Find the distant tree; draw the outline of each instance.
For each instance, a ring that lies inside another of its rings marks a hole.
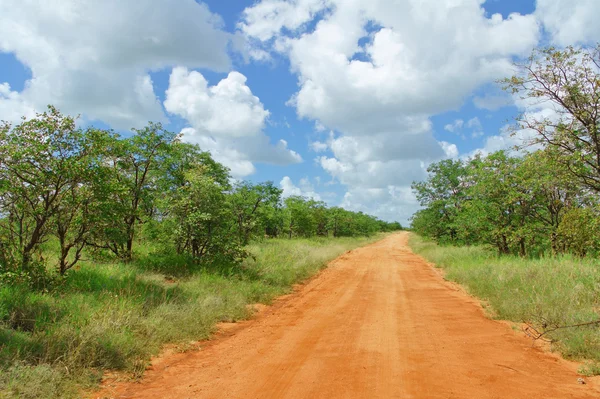
[[[300,196],[292,196],[284,199],[285,208],[284,212],[285,218],[285,226],[288,236],[290,239],[295,236],[310,237],[316,234],[317,222],[311,209],[315,202]]]
[[[468,185],[467,174],[467,169],[463,161],[447,159],[433,164],[428,167],[429,178],[424,182],[413,182],[412,188],[418,200],[422,206],[427,207],[429,211],[417,213],[413,218],[413,226],[425,234],[440,241],[456,242],[459,238],[456,223],[456,218],[464,202]],[[425,218],[427,222],[418,220],[418,218]]]
[[[241,243],[236,234],[232,234],[231,223],[233,215],[223,187],[211,176],[205,172],[205,167],[201,166],[186,173],[186,183],[177,189],[171,197],[169,202],[170,212],[171,237],[178,253],[187,253],[199,262],[213,262],[219,260],[224,260],[228,262],[237,262],[245,256]]]
[[[249,182],[241,182],[236,184],[229,197],[235,222],[236,229],[239,237],[240,242],[244,245],[248,244],[252,235],[266,232],[271,225],[272,227],[273,210],[279,207],[282,190],[274,186],[272,182],[253,184]]]

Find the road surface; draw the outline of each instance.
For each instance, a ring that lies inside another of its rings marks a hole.
[[[486,319],[479,303],[439,277],[439,273],[407,247],[408,233],[391,235],[380,242],[347,253],[331,263],[330,267],[294,293],[261,312],[254,320],[241,323],[202,346],[199,351],[168,356],[153,366],[141,382],[106,384],[104,390],[93,397],[112,398],[376,398],[471,398],[475,399],[600,398],[597,381],[579,385],[575,366],[532,346],[531,340],[513,331],[504,323]]]

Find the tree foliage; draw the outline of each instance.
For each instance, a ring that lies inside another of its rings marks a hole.
[[[517,118],[516,131],[527,130],[532,136],[519,148],[531,151],[531,145],[536,145],[540,150],[512,157],[501,151],[484,157],[479,156],[467,161],[443,161],[430,166],[428,181],[413,184],[413,189],[423,208],[412,219],[412,227],[421,234],[441,242],[461,245],[484,244],[495,246],[500,254],[532,255],[570,253],[580,256],[598,253],[598,195],[600,188],[600,45],[592,48],[536,49],[526,61],[517,63],[517,74],[502,81],[504,89],[522,98],[525,103],[533,106]]]
[[[529,129],[536,133],[528,144],[535,143],[551,147],[559,154],[562,165],[586,186],[599,193],[600,186],[600,44],[593,48],[580,48],[568,47],[563,50],[552,47],[536,50],[526,62],[517,63],[518,74],[503,81],[504,88],[512,93],[516,94],[529,103],[536,104],[552,111],[548,113],[525,113],[518,118],[518,128]]]
[[[589,242],[574,233],[577,228],[586,229],[581,214],[590,219],[597,212],[594,196],[571,175],[559,167],[552,149],[530,153],[521,157],[507,155],[503,150],[484,157],[478,156],[468,161],[443,161],[430,167],[430,175],[427,182],[412,184],[416,194],[424,208],[412,217],[412,227],[420,234],[434,239],[441,243],[449,243],[459,245],[484,244],[496,247],[500,254],[517,254],[521,256],[549,253],[576,252],[574,244],[565,245],[566,242]],[[459,170],[460,178],[455,177]]]
[[[160,251],[189,257],[194,263],[208,265],[215,262],[236,263],[245,256],[244,246],[252,240],[278,236],[295,237],[365,235],[402,228],[399,224],[386,223],[370,216],[337,208],[328,208],[325,203],[300,197],[282,198],[282,191],[271,183],[232,182],[229,170],[195,145],[182,142],[177,135],[164,129],[160,124],[151,123],[126,137],[109,130],[78,127],[75,118],[63,115],[55,108],[49,107],[48,111],[14,126],[5,122],[0,127],[0,278],[9,274],[19,276],[46,275],[47,258],[57,259],[53,266],[60,275],[75,267],[85,254],[111,256],[130,262],[136,255],[136,244],[142,239],[152,239]],[[48,248],[54,248],[57,253],[48,253]]]

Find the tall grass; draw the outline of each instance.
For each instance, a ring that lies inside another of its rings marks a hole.
[[[340,238],[336,239],[286,240],[269,240],[253,244],[248,248],[252,255],[241,265],[215,265],[199,269],[183,257],[151,255],[151,248],[144,248],[138,261],[129,264],[85,262],[79,270],[72,271],[60,285],[47,293],[34,292],[23,286],[0,286],[0,398],[77,398],[81,389],[96,385],[105,369],[129,371],[133,376],[139,376],[146,367],[151,356],[157,354],[165,343],[183,344],[210,337],[219,321],[233,322],[251,316],[249,304],[270,302],[277,296],[288,292],[293,285],[316,273],[328,262],[347,250],[366,244],[375,238]]]
[[[515,322],[531,322],[542,328],[544,323],[548,326],[568,326],[600,319],[600,260],[587,258],[581,259],[568,256],[533,259],[506,256],[498,257],[494,251],[479,247],[461,247],[441,246],[412,234],[410,240],[410,245],[413,250],[444,270],[446,278],[462,285],[473,295],[485,301],[491,307],[492,317]],[[600,325],[586,327],[561,329],[548,333],[547,338],[552,339],[552,348],[567,358],[587,362],[581,371],[588,374],[600,374]]]

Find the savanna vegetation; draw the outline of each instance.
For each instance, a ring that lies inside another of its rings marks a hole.
[[[589,49],[577,48],[536,50],[526,62],[517,65],[518,74],[501,82],[505,89],[538,109],[518,116],[515,131],[525,132],[530,139],[515,151],[501,151],[464,160],[446,160],[430,165],[428,181],[413,183],[413,189],[423,208],[411,219],[414,231],[439,245],[413,237],[413,244],[416,250],[448,271],[449,278],[464,284],[475,294],[489,303],[498,317],[530,324],[534,335],[549,339],[567,357],[593,360],[586,370],[591,373],[600,373],[600,244],[600,46]]]
[[[77,397],[81,388],[95,384],[105,369],[122,370],[140,374],[164,343],[182,344],[209,337],[217,322],[237,320],[251,315],[248,305],[271,300],[314,273],[339,254],[374,239],[378,233],[402,228],[398,223],[387,223],[362,213],[327,207],[325,203],[300,197],[282,198],[282,191],[270,182],[257,184],[232,180],[226,168],[196,146],[185,142],[158,124],[150,124],[126,137],[109,130],[78,126],[75,120],[50,106],[47,112],[15,125],[5,123],[0,126],[0,397]]]

